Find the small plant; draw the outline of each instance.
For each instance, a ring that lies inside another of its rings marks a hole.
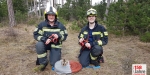
[[[4,26],[1,22],[0,25],[0,27],[3,27]]]
[[[33,18],[33,19],[28,20],[27,24],[30,25],[35,25],[36,23],[36,19]]]
[[[78,26],[76,21],[74,21],[71,26],[71,29],[77,31],[81,30],[80,29],[80,27]]]
[[[146,33],[140,36],[140,40],[144,42],[150,42],[150,32],[146,32]]]

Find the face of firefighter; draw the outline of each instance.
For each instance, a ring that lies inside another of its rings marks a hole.
[[[92,24],[95,22],[96,18],[97,17],[93,15],[89,15],[91,16],[88,16],[88,21],[91,25]]]
[[[49,13],[47,17],[49,21],[50,22],[54,22],[55,20],[55,15],[50,14]]]

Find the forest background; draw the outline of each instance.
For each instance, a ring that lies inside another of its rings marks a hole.
[[[150,1],[148,0],[117,0],[119,1],[111,0],[103,0],[99,3],[96,3],[96,5],[92,6],[90,0],[66,0],[66,3],[60,6],[60,4],[56,4],[55,2],[55,6],[57,6],[59,20],[65,23],[70,22],[72,22],[72,29],[77,31],[84,26],[87,21],[86,20],[86,11],[91,7],[96,9],[98,13],[98,22],[102,24],[102,25],[106,25],[109,32],[119,36],[123,36],[130,35],[139,36],[141,41],[146,42],[150,42],[150,7],[149,5]],[[44,0],[41,1],[41,0],[37,2],[36,0],[12,0],[13,9],[14,13],[15,25],[22,23],[26,23],[30,25],[37,25],[38,22],[42,20],[44,19],[44,13],[43,15],[44,9],[41,8],[39,11],[37,7],[41,5]],[[7,26],[9,21],[8,13],[11,9],[8,10],[8,5],[7,0],[0,0],[0,27]],[[32,8],[32,12],[31,10]]]

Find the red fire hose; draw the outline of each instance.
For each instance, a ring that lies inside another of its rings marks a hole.
[[[68,61],[70,62],[70,66],[72,73],[75,73],[81,70],[82,68],[81,64],[79,62],[75,61]]]
[[[68,63],[64,66],[60,63],[62,63],[62,60],[59,61],[58,60],[55,64],[55,69],[56,73],[61,74],[74,73],[75,73],[79,72],[82,68],[81,64],[77,61],[72,61],[74,60],[68,61]]]
[[[54,37],[54,34],[52,34],[49,38],[49,40],[50,38],[53,43],[57,43],[58,40]]]

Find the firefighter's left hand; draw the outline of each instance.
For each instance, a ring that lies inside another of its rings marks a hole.
[[[54,38],[58,39],[58,35],[56,34],[54,34]]]

